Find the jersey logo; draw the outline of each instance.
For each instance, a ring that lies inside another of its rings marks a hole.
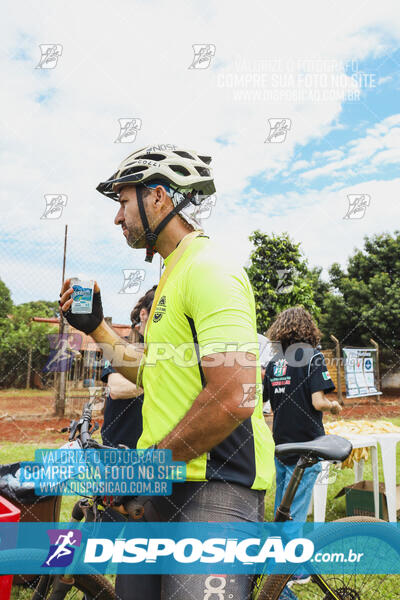
[[[153,321],[154,323],[158,323],[166,312],[166,296],[162,296],[157,304],[157,306],[153,317]]]
[[[326,372],[322,372],[322,375],[325,381],[326,380],[331,379],[331,377],[329,373],[329,371],[324,371]]]
[[[280,393],[285,393],[285,387],[283,386],[279,387],[276,387],[274,391],[275,394]]]
[[[273,374],[276,376],[282,376],[286,375],[287,368],[288,362],[284,359],[279,359],[273,366]]]

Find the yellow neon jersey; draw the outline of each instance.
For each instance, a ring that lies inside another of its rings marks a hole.
[[[144,399],[143,410],[143,432],[138,442],[138,448],[146,448],[160,441],[172,430],[188,411],[205,384],[199,358],[220,352],[239,351],[250,351],[258,356],[258,349],[254,295],[248,278],[244,270],[232,265],[205,235],[194,239],[186,249],[167,279],[156,307],[146,340],[148,348],[143,374]],[[215,479],[234,482],[256,489],[267,489],[271,484],[274,473],[274,446],[272,436],[264,420],[262,409],[262,389],[260,366],[257,371],[257,403],[253,415],[238,426],[227,438],[208,453],[190,461],[187,465],[187,479],[194,481]],[[166,266],[176,250],[165,259]]]

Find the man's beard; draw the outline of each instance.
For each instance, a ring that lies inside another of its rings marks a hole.
[[[133,248],[138,248],[142,247],[139,244],[141,239],[144,238],[145,240],[145,236],[143,232],[140,233],[127,228],[128,235],[126,237],[127,242],[130,247]]]

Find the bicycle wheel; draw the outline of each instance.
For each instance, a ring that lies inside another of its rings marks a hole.
[[[11,600],[116,600],[116,596],[114,590],[109,581],[100,575],[75,575],[73,585],[64,586],[58,577],[46,576],[41,577],[34,590],[31,583],[27,586],[13,586],[11,596]]]
[[[25,585],[13,585],[11,595],[11,600],[118,600],[114,590],[110,582],[104,576],[97,574],[74,575],[74,580],[73,585],[63,589],[59,584],[59,576],[39,576],[39,580],[30,581],[30,576],[20,576],[23,582],[25,578],[27,582]],[[7,573],[7,565],[14,564],[16,560],[29,562],[33,561],[40,562],[43,558],[43,552],[36,549],[26,549],[24,550],[9,550],[0,553],[0,568],[2,573]]]
[[[59,577],[51,577],[49,582],[46,582],[46,591],[44,595],[41,591],[30,596],[30,600],[94,600],[116,600],[115,591],[107,579],[100,575],[75,575],[73,585],[63,584]],[[40,590],[40,580],[36,590]]]
[[[354,573],[337,575],[327,574],[312,576],[310,581],[301,585],[293,585],[288,593],[284,589],[291,581],[293,575],[301,573],[301,567],[296,567],[291,574],[280,575],[276,574],[266,577],[261,588],[256,596],[256,600],[279,600],[283,591],[283,598],[296,598],[300,600],[400,600],[400,575],[379,575]],[[352,523],[356,524],[365,523],[382,523],[387,527],[388,523],[379,519],[359,516],[340,519],[332,523]],[[322,544],[327,544],[333,541],[332,537],[324,539],[324,533],[320,539]],[[345,537],[351,537],[352,533],[348,533]],[[397,541],[397,550],[399,550],[398,539]]]

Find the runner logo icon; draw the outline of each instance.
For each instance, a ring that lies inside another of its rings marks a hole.
[[[58,529],[47,530],[50,542],[49,553],[41,567],[64,567],[71,564],[74,556],[75,548],[72,546],[79,547],[82,539],[82,532],[78,530]]]
[[[288,132],[291,128],[291,119],[287,118],[272,118],[268,119],[269,127],[269,133],[264,143],[281,143],[285,141]]]
[[[194,44],[192,45],[194,53],[193,61],[189,67],[189,69],[207,69],[210,65],[212,59],[215,55],[216,49],[216,45],[208,43],[206,44]]]
[[[118,119],[120,130],[118,135],[114,143],[131,143],[135,141],[138,132],[142,127],[142,118],[121,118]]]
[[[371,196],[367,194],[349,194],[347,196],[349,204],[348,210],[343,219],[361,219],[363,218],[368,207],[370,206]]]
[[[121,289],[119,292],[121,295],[122,293],[126,294],[130,293],[135,294],[139,291],[142,281],[145,279],[145,270],[141,269],[123,269],[124,281]]]

